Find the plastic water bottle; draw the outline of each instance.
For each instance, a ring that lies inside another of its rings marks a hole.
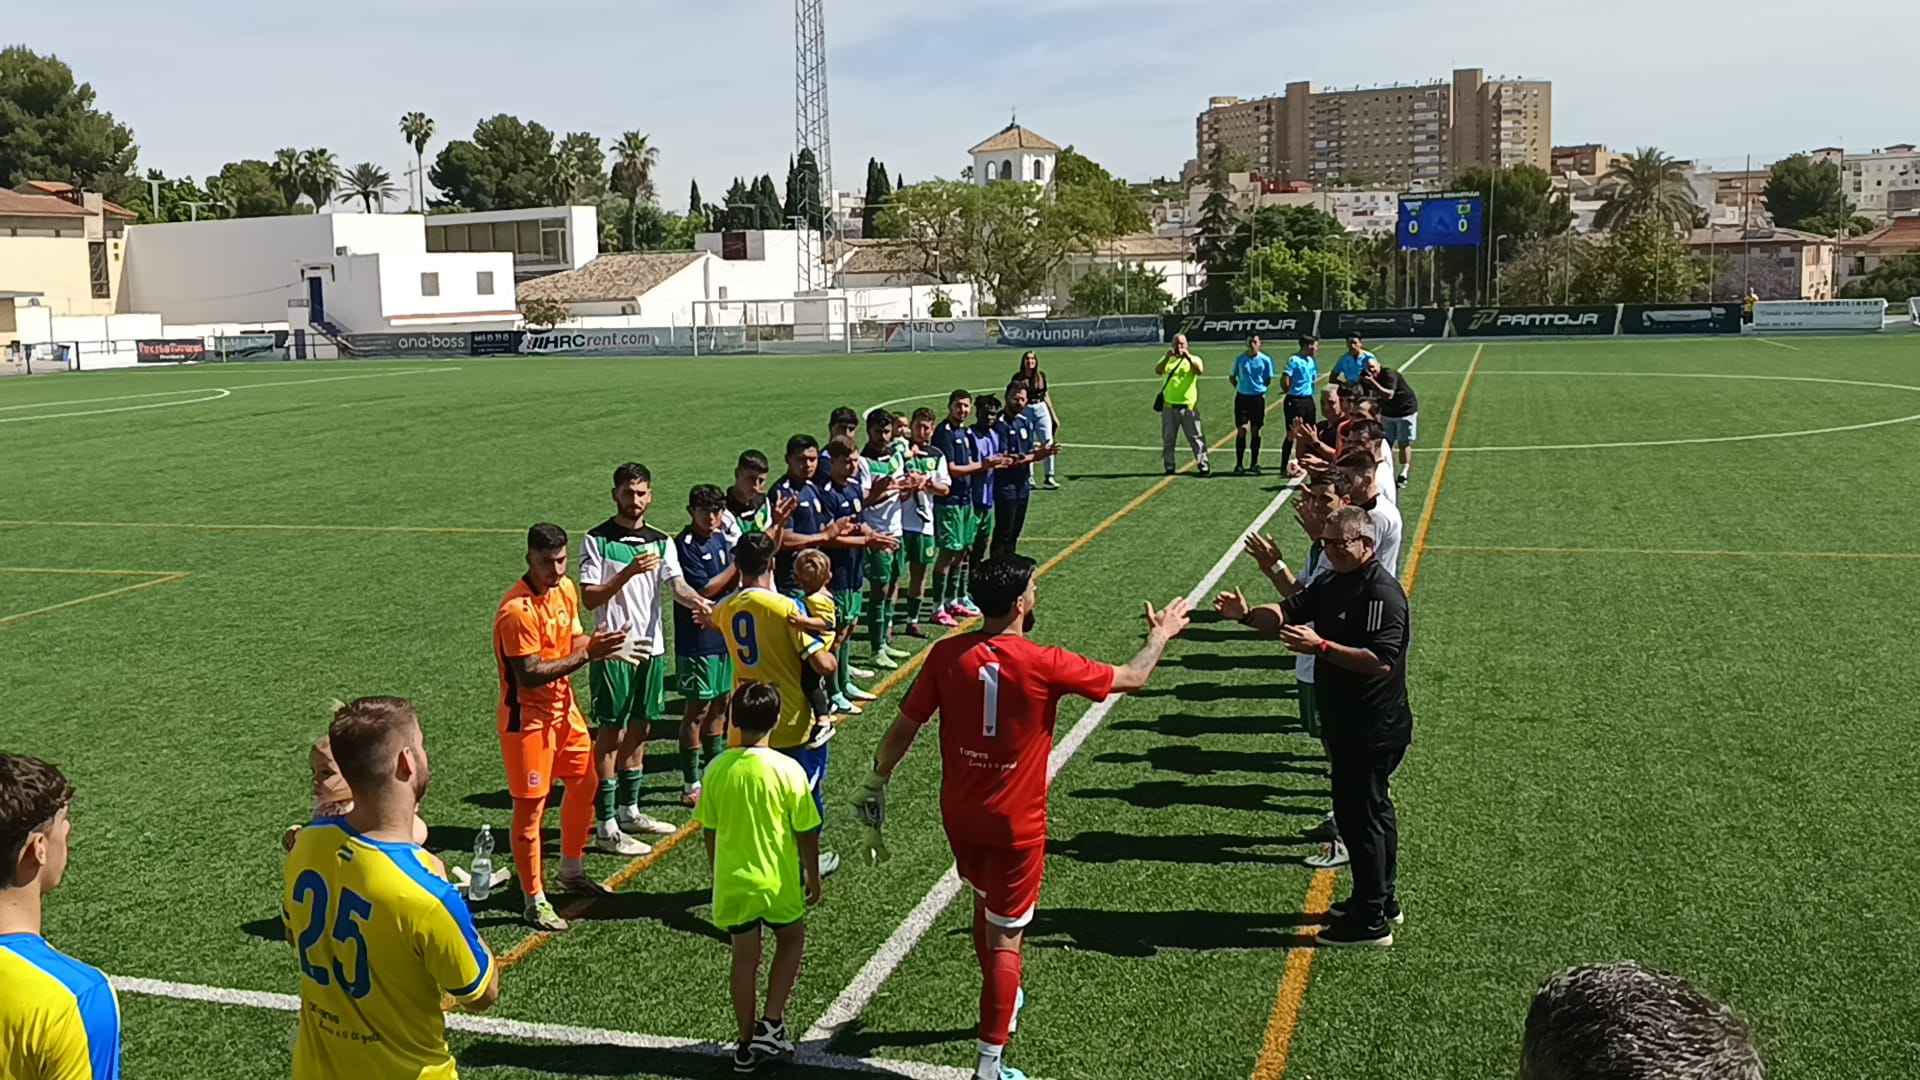
[[[486,901],[490,894],[492,877],[494,872],[493,861],[494,841],[488,824],[483,826],[474,843],[474,855],[470,869],[470,879],[468,887],[468,898],[470,902]]]

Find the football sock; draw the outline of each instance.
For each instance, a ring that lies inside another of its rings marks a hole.
[[[636,768],[630,770],[622,769],[617,772],[616,807],[624,806],[637,807],[641,790],[644,782],[644,769]]]
[[[935,579],[935,611],[942,610],[950,603],[951,597],[952,575],[947,573],[938,573]]]
[[[916,624],[924,617],[927,598],[924,594],[911,597],[909,609],[909,621]]]
[[[703,736],[702,743],[702,755],[704,759],[704,763],[709,764],[726,749],[727,738],[725,734]]]
[[[1253,466],[1258,467],[1262,443],[1261,437],[1257,432],[1250,437],[1251,462]]]
[[[980,1039],[982,1043],[1004,1046],[1008,1038],[1015,1010],[1022,972],[1022,958],[1020,952],[996,948],[989,956],[985,968],[980,1004],[981,1014]]]
[[[563,855],[577,860],[584,855],[591,835],[595,808],[593,800],[586,797],[585,782],[577,781],[569,785],[562,804],[561,827],[561,847]]]
[[[1236,468],[1243,468],[1247,442],[1247,438],[1244,431],[1236,433],[1235,444]]]
[[[597,819],[604,822],[615,820],[617,807],[620,803],[617,791],[618,785],[615,779],[610,778],[599,781],[596,800]]]
[[[876,654],[885,647],[889,624],[887,606],[883,600],[873,604],[873,612],[867,628],[870,647]]]
[[[522,888],[530,896],[539,896],[543,889],[543,871],[540,841],[540,824],[545,811],[546,799],[515,799],[513,803],[512,822],[512,853],[516,871],[520,878]]]
[[[838,688],[841,694],[845,695],[852,685],[851,663],[851,643],[843,639],[836,650],[838,665],[836,676]]]
[[[679,761],[684,785],[690,786],[698,781],[703,771],[703,747],[699,745],[684,746],[679,749]]]
[[[956,599],[971,599],[971,562],[960,570],[958,576],[958,584],[956,594]]]
[[[1004,1045],[995,1045],[983,1041],[978,1042],[979,1059],[974,1080],[1000,1080]]]

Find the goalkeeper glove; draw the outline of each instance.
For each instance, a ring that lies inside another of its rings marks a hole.
[[[884,826],[886,813],[885,796],[888,778],[875,771],[864,782],[852,806],[857,817],[866,828],[864,844],[869,861],[881,864],[891,857],[885,845],[882,831]]]

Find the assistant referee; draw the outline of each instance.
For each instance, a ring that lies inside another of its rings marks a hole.
[[[1374,523],[1366,511],[1348,505],[1328,514],[1320,539],[1330,570],[1280,604],[1251,608],[1239,591],[1221,594],[1214,603],[1217,613],[1265,632],[1275,632],[1290,651],[1316,657],[1316,698],[1330,770],[1335,819],[1350,854],[1353,882],[1349,899],[1329,909],[1334,917],[1315,939],[1322,945],[1392,945],[1392,926],[1403,922],[1396,894],[1397,822],[1388,783],[1410,744],[1413,719],[1407,697],[1405,671],[1411,627],[1406,595],[1389,568],[1377,561]]]
[[[1281,471],[1285,473],[1295,444],[1291,433],[1295,419],[1303,419],[1310,427],[1318,422],[1314,395],[1319,376],[1317,361],[1320,340],[1311,334],[1298,338],[1298,350],[1288,361],[1285,373],[1285,398],[1283,404],[1284,430],[1288,433],[1284,438],[1281,451]]]

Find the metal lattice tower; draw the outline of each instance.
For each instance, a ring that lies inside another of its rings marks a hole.
[[[833,188],[831,162],[824,0],[796,0],[796,161],[801,150],[811,150],[818,164],[818,189],[802,193],[807,219],[824,221],[825,228],[818,233],[808,229],[805,222],[795,223],[801,234],[799,280],[806,289],[824,289],[831,283],[822,249],[828,238],[838,234],[831,203]]]

